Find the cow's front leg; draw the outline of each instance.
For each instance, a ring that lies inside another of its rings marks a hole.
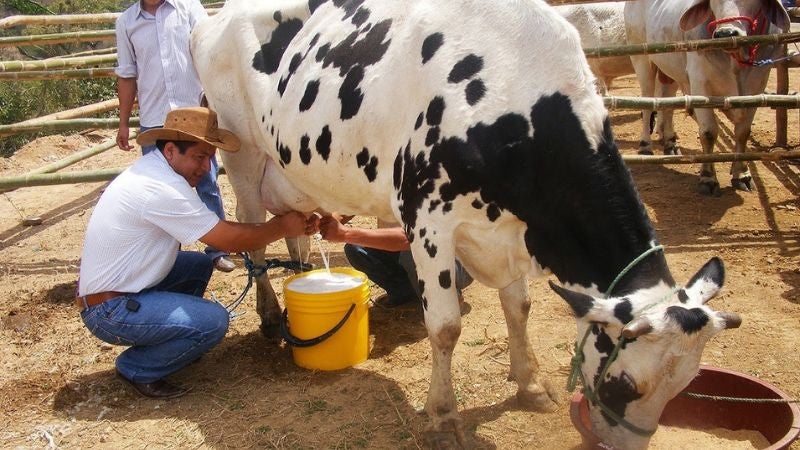
[[[680,150],[677,144],[677,136],[674,127],[673,118],[674,120],[674,110],[670,109],[666,109],[659,112],[657,123],[657,127],[659,136],[663,149],[664,155],[676,155],[681,154]],[[656,96],[665,98],[674,97],[678,88],[678,83],[675,82],[663,83],[657,80],[655,81]]]
[[[653,97],[655,88],[656,73],[647,56],[631,56],[631,60],[633,64],[643,97]],[[653,110],[642,110],[642,126],[640,135],[639,148],[638,153],[644,155],[651,155],[653,154],[651,137],[655,123],[657,113]]]
[[[437,439],[437,433],[449,434],[453,431],[460,445],[464,446],[465,441],[462,423],[458,411],[452,380],[452,354],[461,332],[461,318],[455,283],[455,257],[452,249],[443,249],[441,244],[434,260],[420,242],[413,242],[412,248],[419,278],[423,304],[425,322],[432,350],[432,368],[431,383],[425,409],[431,420],[430,430],[432,438]],[[428,242],[426,246],[436,245]]]
[[[530,307],[530,300],[525,279],[523,278],[500,290],[500,298],[507,324],[509,337],[510,359],[511,364],[509,378],[518,384],[517,399],[524,405],[535,410],[548,412],[554,410],[558,403],[558,396],[548,380],[539,377],[539,366],[527,334],[527,323]]]
[[[304,263],[309,261],[310,252],[311,248],[310,243],[310,239],[307,235],[294,238],[286,238],[285,242],[291,261],[297,263]]]
[[[750,108],[732,111],[729,116],[734,125],[735,153],[739,154],[746,152],[747,146],[747,142],[751,133],[751,127],[755,112],[755,108]],[[753,190],[753,183],[752,176],[746,163],[742,161],[734,161],[731,166],[731,183],[734,189],[749,192]]]
[[[709,155],[713,153],[718,134],[718,126],[713,109],[707,108],[699,108],[695,110],[695,115],[699,129],[699,138],[704,153]],[[709,195],[717,197],[721,195],[720,188],[713,163],[703,163],[701,167],[699,185],[699,192],[704,195]]]

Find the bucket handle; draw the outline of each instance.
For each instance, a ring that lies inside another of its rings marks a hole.
[[[309,347],[323,342],[334,334],[343,326],[350,316],[357,305],[352,303],[349,309],[341,320],[330,330],[317,337],[309,339],[301,339],[294,336],[290,333],[288,322],[288,308],[284,309],[282,315],[280,322],[280,331],[283,338],[289,345],[302,348],[305,347]]]

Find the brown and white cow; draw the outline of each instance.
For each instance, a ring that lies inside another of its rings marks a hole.
[[[789,17],[779,0],[638,0],[625,3],[625,22],[629,43],[675,42],[689,40],[747,36],[785,32],[789,26]],[[731,51],[713,50],[631,56],[643,96],[674,96],[679,86],[686,95],[715,96],[740,96],[761,94],[767,84],[770,66],[758,66],[757,61],[779,57],[782,51],[780,45],[760,45]],[[745,152],[756,108],[736,108],[721,110],[734,125],[735,153]],[[698,124],[700,141],[704,153],[711,154],[717,139],[719,127],[713,109],[695,108],[694,117]],[[679,153],[672,123],[672,110],[663,110],[659,125],[666,155]],[[700,174],[700,189],[702,193],[719,196],[720,190],[713,163],[703,163]],[[732,186],[738,190],[752,191],[752,177],[744,162],[736,161],[731,166]],[[651,129],[650,111],[644,111],[639,153],[652,154],[650,135]]]
[[[322,210],[377,217],[404,225],[418,269],[433,366],[426,408],[434,431],[454,429],[463,443],[463,434],[451,378],[451,357],[462,327],[453,276],[456,257],[479,282],[498,289],[508,326],[511,359],[510,376],[518,385],[517,397],[527,406],[544,411],[555,408],[556,395],[541,376],[528,335],[527,320],[530,307],[526,277],[554,273],[564,286],[556,290],[573,307],[581,334],[589,330],[581,372],[592,387],[613,346],[623,334],[629,338],[618,358],[609,365],[598,396],[615,417],[592,405],[595,428],[604,441],[621,448],[644,448],[650,438],[631,431],[629,425],[653,432],[665,402],[683,388],[696,373],[702,350],[709,337],[739,321],[704,304],[722,285],[723,273],[721,261],[713,258],[684,289],[676,285],[612,135],[609,118],[581,48],[578,33],[546,3],[538,0],[406,0],[260,1],[228,0],[219,13],[196,26],[192,39],[193,55],[210,104],[219,114],[220,125],[237,132],[243,144],[239,153],[222,155],[239,203],[237,211],[240,221],[260,220],[266,207],[273,212]],[[277,322],[278,314],[266,314],[265,320]]]

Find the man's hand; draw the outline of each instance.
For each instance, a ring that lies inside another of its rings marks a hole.
[[[316,233],[318,228],[315,221],[313,221],[309,224],[310,219],[307,220],[305,215],[296,211],[292,211],[281,216],[277,216],[270,219],[270,222],[277,222],[279,228],[284,236],[289,237],[294,237],[312,234]]]
[[[319,229],[320,233],[325,240],[332,242],[346,242],[345,237],[347,229],[334,217],[329,216],[321,218],[319,225]]]
[[[117,146],[124,151],[128,151],[134,148],[129,142],[129,137],[130,133],[128,125],[120,125],[118,129],[116,140]]]

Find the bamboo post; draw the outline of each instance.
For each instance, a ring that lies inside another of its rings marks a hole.
[[[71,54],[66,55],[62,55],[49,58],[46,58],[47,60],[56,59],[77,57],[99,55],[116,53],[117,47],[108,47],[106,48],[102,48],[91,50],[83,51]]]
[[[111,180],[124,170],[124,168],[113,168],[90,171],[44,174],[29,174],[14,176],[0,178],[0,191],[5,191],[23,187],[80,183],[87,182],[97,182]]]
[[[776,126],[776,134],[775,145],[778,147],[787,147],[787,128],[788,124],[786,108],[779,107],[775,108]],[[788,67],[786,63],[782,62],[776,66],[776,71],[777,95],[783,95],[788,94]]]
[[[0,61],[0,72],[28,71],[35,70],[44,70],[56,68],[73,67],[78,67],[114,63],[117,61],[117,54],[104,55],[69,58],[54,59],[35,61]]]
[[[14,124],[10,125],[0,125],[0,135],[10,133],[16,134],[19,133],[49,131],[56,131],[79,130],[91,128],[104,129],[114,129],[119,127],[119,119],[76,118],[76,119],[53,120],[45,122],[18,126]],[[130,118],[130,126],[139,126],[139,118]]]
[[[31,45],[50,45],[64,43],[68,43],[112,41],[115,40],[115,30],[93,30],[74,32],[59,33],[36,35],[0,37],[0,47]]]
[[[119,107],[119,99],[111,99],[105,101],[79,107],[31,119],[13,124],[10,126],[22,127],[30,125],[34,125],[47,122],[54,120],[62,120],[83,117],[115,109]],[[0,138],[9,136],[15,134],[14,132],[0,132]]]
[[[76,69],[37,71],[13,72],[0,72],[0,81],[5,80],[27,81],[40,80],[88,79],[103,78],[112,78],[116,77],[114,68],[108,67],[102,68]]]

